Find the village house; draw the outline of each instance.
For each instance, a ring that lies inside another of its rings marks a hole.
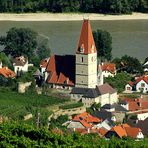
[[[144,110],[148,109],[148,101],[147,100],[143,98],[134,99],[128,98],[126,98],[121,101],[120,102],[121,106],[128,110],[129,111],[134,112],[137,111],[135,112]]]
[[[41,70],[43,74],[44,72],[44,79],[47,83],[50,88],[62,89],[66,89],[71,91],[70,95],[72,99],[74,99],[78,101],[81,100],[84,104],[86,107],[90,107],[94,102],[99,103],[101,103],[101,105],[108,103],[112,104],[118,102],[118,98],[117,91],[107,84],[103,84],[103,78],[102,74],[101,69],[98,69],[97,56],[97,52],[92,32],[89,20],[84,20],[83,23],[79,40],[75,55],[52,55],[50,58],[42,60],[40,64]]]
[[[70,121],[67,127],[69,129],[73,129],[75,131],[77,129],[84,129],[89,130],[93,128],[94,126],[95,125],[101,122],[101,119],[98,118],[93,116],[86,112],[83,113],[78,115],[77,115]]]
[[[101,63],[101,68],[103,77],[110,77],[108,76],[113,77],[116,75],[116,65],[113,63]]]
[[[145,93],[148,92],[148,75],[144,75],[146,76],[142,76],[136,79],[134,82],[130,81],[125,87],[125,92],[129,93],[132,92],[141,92]]]
[[[16,75],[12,70],[7,67],[3,67],[2,64],[2,62],[0,62],[0,75],[4,77],[5,78],[15,78],[16,76]]]
[[[140,128],[132,127],[127,124],[123,124],[121,125],[115,126],[105,134],[106,139],[107,138],[111,138],[113,136],[119,138],[127,137],[128,136],[132,138],[139,139],[143,139],[144,137],[144,136],[141,129]]]
[[[113,104],[118,102],[118,98],[117,91],[110,86],[109,84],[105,83],[105,84],[98,86],[97,85],[95,89],[91,88],[87,89],[89,88],[73,88],[71,92],[71,98],[78,101],[82,101],[82,102],[86,107],[90,107],[92,104],[97,103],[101,103],[101,107],[102,106],[106,104]]]
[[[137,121],[130,119],[126,122],[131,126],[136,127],[141,129],[143,134],[146,136],[148,136],[148,118],[144,119],[146,120],[135,120]]]
[[[18,77],[19,75],[20,77],[21,72],[28,72],[28,68],[31,67],[33,67],[33,64],[29,64],[28,62],[28,58],[27,58],[23,56],[18,56],[20,57],[16,57],[12,59],[13,67],[14,67],[14,71]]]

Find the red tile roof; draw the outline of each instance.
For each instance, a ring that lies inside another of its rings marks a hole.
[[[0,75],[4,76],[6,78],[12,78],[16,77],[16,74],[11,70],[7,67],[4,67],[0,68]]]
[[[98,118],[93,116],[86,112],[83,113],[78,115],[76,115],[73,119],[73,121],[77,121],[81,122],[81,125],[82,123],[85,128],[89,128],[93,127],[93,123],[98,123],[102,121]]]
[[[76,115],[73,119],[73,120],[77,120],[78,122],[82,117],[82,119],[87,121],[89,123],[97,123],[101,122],[101,119],[98,118],[93,116],[86,112],[83,113],[78,115]]]
[[[121,138],[125,136],[127,136],[127,134],[125,130],[126,129],[124,129],[119,125],[120,126],[115,126],[109,131],[113,131],[116,132],[119,137]]]
[[[138,83],[142,80],[146,82],[148,85],[148,75],[144,76],[137,78],[135,83],[137,84]]]
[[[80,39],[79,40],[78,47],[76,52],[79,53],[81,53],[81,48],[83,49],[83,53],[86,54],[94,53],[96,52],[96,48],[92,32],[89,20],[84,20],[83,23],[81,31]]]
[[[56,55],[52,55],[54,56],[51,56],[49,61],[48,62],[46,69],[46,71],[47,71],[49,75],[47,81],[49,83],[64,85],[74,86],[75,80],[75,56],[69,55],[62,56]]]
[[[116,65],[112,63],[103,63],[101,66],[102,71],[108,71],[113,74],[115,74],[116,70]]]
[[[127,83],[132,87],[134,84],[134,82],[130,81]]]
[[[140,128],[132,127],[127,124],[121,124],[123,125],[119,125],[112,128],[111,131],[113,131],[117,133],[120,138],[125,137],[123,136],[128,136],[134,138],[136,138],[139,132],[141,132],[141,129]]]
[[[142,131],[141,130],[140,128],[132,127],[125,127],[125,130],[127,134],[127,136],[129,136],[133,138],[137,138],[138,133]]]
[[[127,98],[123,100],[125,101],[129,104],[128,105],[130,111],[135,111],[144,109],[148,109],[148,101],[141,98],[135,99],[131,99]]]
[[[104,128],[103,127],[98,129],[100,130],[98,131],[101,136],[104,136],[108,131]]]

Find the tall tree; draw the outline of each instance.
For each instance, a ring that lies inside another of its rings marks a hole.
[[[111,60],[112,56],[112,38],[109,32],[101,30],[96,30],[98,31],[94,31],[93,34],[97,50],[98,56],[101,60],[101,61],[108,60],[108,61]]]
[[[32,58],[33,53],[37,46],[37,42],[36,37],[37,37],[37,33],[28,28],[12,28],[7,32],[7,36],[6,37],[2,37],[0,40],[1,40],[0,43],[5,46],[4,51],[6,54],[7,55],[16,56],[25,55],[30,58],[31,56]]]

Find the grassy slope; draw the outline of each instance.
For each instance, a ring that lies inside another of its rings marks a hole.
[[[27,114],[28,113],[34,113],[36,109],[41,110],[47,111],[46,108],[56,104],[64,103],[66,101],[65,99],[61,99],[49,96],[40,95],[34,94],[18,94],[17,92],[7,91],[1,91],[0,89],[0,115],[2,115],[10,117],[14,119],[18,119],[19,117]]]

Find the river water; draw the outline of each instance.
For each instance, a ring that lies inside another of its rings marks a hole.
[[[139,58],[140,60],[144,60],[148,55],[148,20],[128,20],[120,21],[122,20],[118,21],[91,21],[92,30],[94,30],[101,29],[106,30],[111,33],[112,37],[113,45],[113,52],[112,50],[113,57],[121,57],[121,56],[126,54],[135,57]],[[77,47],[77,45],[79,38],[82,22],[83,21],[61,21],[49,22],[51,21],[45,22],[42,21],[38,22],[29,22],[31,21],[25,22],[5,21],[1,21],[0,24],[0,36],[2,35],[6,35],[6,32],[12,27],[28,27],[39,33],[39,35],[43,38],[44,38],[48,39],[49,45],[53,54],[74,54]]]

